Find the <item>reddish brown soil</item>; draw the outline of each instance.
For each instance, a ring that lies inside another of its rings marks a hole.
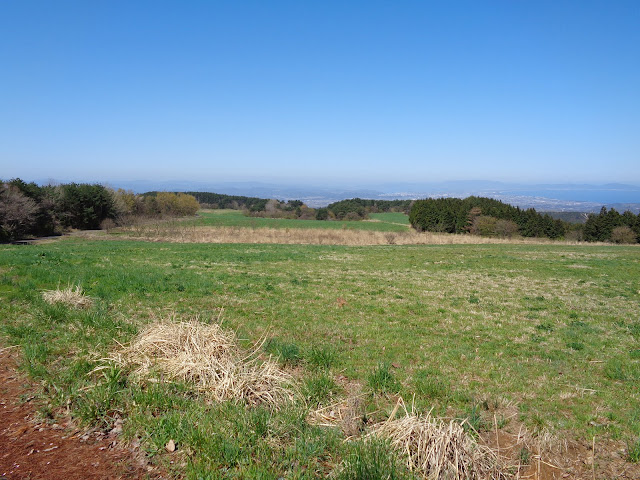
[[[505,417],[512,419],[507,426],[495,432],[486,432],[481,435],[481,442],[500,454],[506,463],[518,471],[517,478],[535,480],[594,480],[598,479],[640,480],[640,464],[628,462],[625,443],[597,437],[590,444],[573,440],[565,442],[556,441],[539,450],[534,441],[523,440],[521,434],[523,426],[516,418],[514,412],[504,411]],[[529,451],[529,460],[525,466],[520,460],[520,453],[524,447]],[[593,446],[595,444],[595,456]]]
[[[135,459],[135,450],[126,449],[118,444],[116,436],[93,434],[76,430],[70,420],[61,420],[59,424],[49,424],[39,420],[36,413],[37,407],[31,397],[32,387],[28,385],[23,377],[17,373],[15,360],[12,356],[12,349],[0,349],[0,480],[12,480],[23,479],[36,480],[61,479],[68,480],[91,479],[121,479],[162,478],[154,469]]]

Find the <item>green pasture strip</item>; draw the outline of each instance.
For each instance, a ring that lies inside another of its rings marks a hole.
[[[410,226],[409,218],[407,214],[402,213],[390,212],[386,212],[382,213],[373,213],[369,214],[370,219],[378,221],[385,223],[400,224]]]
[[[127,418],[125,434],[142,437],[151,455],[159,452],[169,438],[195,453],[184,460],[184,468],[192,478],[278,478],[313,478],[327,474],[346,453],[335,431],[304,425],[304,412],[295,406],[276,413],[227,405],[210,405],[177,384],[141,386],[117,368],[90,373],[109,354],[151,320],[199,318],[203,322],[215,321],[222,312],[223,325],[236,331],[247,347],[266,336],[265,352],[280,358],[283,364],[302,366],[301,389],[311,404],[327,404],[345,395],[335,380],[339,374],[360,383],[370,394],[365,401],[373,419],[382,419],[395,402],[388,394],[398,393],[424,411],[433,407],[436,415],[473,416],[477,428],[490,428],[489,416],[476,418],[475,411],[500,402],[513,402],[530,430],[546,429],[579,438],[608,437],[636,442],[640,432],[640,256],[637,247],[534,245],[455,245],[347,247],[339,246],[185,244],[67,240],[38,246],[0,246],[0,332],[6,344],[22,346],[25,370],[42,384],[51,405],[67,406],[89,423],[109,428],[117,414]],[[43,303],[41,290],[79,284],[96,302],[85,312]]]
[[[186,225],[240,227],[250,228],[305,229],[333,229],[364,230],[390,232],[398,232],[407,231],[407,227],[399,224],[408,222],[408,217],[403,214],[386,213],[380,214],[375,214],[378,221],[326,221],[254,217],[246,216],[239,210],[203,210],[198,213],[198,218],[183,221]],[[407,217],[406,222],[402,222],[402,218],[398,216]]]

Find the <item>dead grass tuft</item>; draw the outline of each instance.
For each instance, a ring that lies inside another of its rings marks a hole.
[[[443,478],[452,479],[478,480],[483,479],[504,480],[513,478],[500,463],[498,455],[487,447],[480,446],[466,433],[462,424],[454,420],[446,422],[429,415],[418,415],[408,412],[400,399],[388,421],[374,427],[369,436],[388,439],[393,447],[406,458],[406,462],[409,469],[427,479]],[[397,419],[393,419],[399,406],[403,407],[405,415]]]
[[[80,286],[74,287],[70,286],[65,289],[45,290],[42,294],[43,300],[48,303],[53,305],[54,304],[61,303],[73,308],[88,308],[93,304],[93,300],[89,297],[85,296]]]
[[[269,360],[261,362],[257,353],[261,345],[257,345],[251,352],[244,351],[239,347],[234,333],[223,329],[219,324],[205,324],[195,320],[181,323],[170,321],[149,324],[132,342],[111,358],[117,364],[134,367],[134,374],[140,378],[151,378],[156,370],[172,380],[183,381],[194,385],[196,390],[205,394],[215,401],[240,400],[252,405],[263,404],[276,407],[291,399],[294,394],[292,377],[278,368],[277,364]]]

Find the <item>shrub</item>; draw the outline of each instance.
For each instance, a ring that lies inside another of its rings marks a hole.
[[[103,220],[100,225],[100,229],[105,230],[108,232],[113,229],[117,226],[115,221],[110,218],[106,218],[108,219]]]
[[[37,211],[37,206],[35,201],[22,194],[19,189],[14,186],[0,183],[0,241],[8,241],[16,239],[28,232],[35,221],[35,215]]]
[[[496,235],[502,238],[511,238],[517,234],[519,229],[518,230],[518,226],[515,222],[508,220],[500,219],[496,221],[494,230]]]
[[[611,235],[611,241],[615,243],[622,244],[633,244],[637,243],[637,239],[635,234],[630,227],[625,225],[626,226],[620,226],[613,229]]]
[[[494,217],[482,215],[474,218],[473,223],[471,227],[471,233],[476,235],[485,236],[496,236],[496,228],[498,220]]]
[[[329,214],[329,212],[327,208],[318,208],[316,212],[316,217],[315,215],[316,220],[328,220]]]

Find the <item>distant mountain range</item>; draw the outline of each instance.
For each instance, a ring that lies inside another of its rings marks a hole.
[[[553,211],[598,212],[602,206],[622,211],[629,210],[640,214],[640,186],[617,183],[599,185],[585,184],[526,184],[489,181],[460,181],[417,183],[385,183],[363,186],[332,186],[251,182],[158,181],[138,180],[106,182],[112,187],[130,189],[137,193],[152,191],[202,191],[233,195],[238,195],[285,200],[301,200],[311,207],[321,207],[333,202],[350,198],[382,199],[387,200],[450,197],[464,198],[473,195],[494,198],[521,208],[534,208],[539,211]]]

